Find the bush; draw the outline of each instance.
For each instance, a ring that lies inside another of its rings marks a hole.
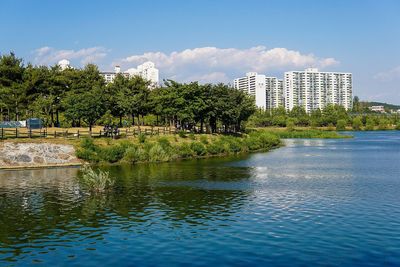
[[[178,136],[182,138],[186,138],[187,136],[186,137],[186,132],[182,130],[181,130],[179,131],[178,132]]]
[[[355,117],[352,121],[352,127],[353,129],[359,131],[357,130],[361,130],[361,128],[363,125],[362,121],[360,117]]]
[[[88,149],[82,148],[80,148],[76,150],[76,156],[80,159],[91,162],[98,162],[99,160],[98,156],[97,155],[94,151]]]
[[[336,130],[338,131],[342,131],[346,130],[346,124],[347,126],[346,120],[342,119],[339,119],[336,124]]]
[[[127,148],[122,145],[116,145],[112,146],[106,147],[101,148],[99,152],[98,153],[100,159],[104,161],[106,161],[110,163],[114,163],[120,161],[123,157],[126,150],[126,149]]]
[[[204,144],[205,145],[209,144],[209,142],[207,136],[202,135],[201,137],[200,135],[200,142]]]
[[[225,149],[224,143],[218,140],[219,141],[216,141],[207,145],[207,152],[212,155],[221,154],[225,153],[226,151],[226,147]]]
[[[171,160],[172,156],[166,151],[163,148],[160,144],[157,143],[153,145],[149,151],[148,156],[150,162],[160,162],[167,161]]]
[[[83,187],[88,190],[95,193],[103,192],[105,191],[114,185],[115,179],[110,176],[109,172],[101,171],[102,170],[95,171],[89,166],[88,165],[84,165],[82,169],[80,171],[80,181]]]
[[[169,140],[165,137],[160,137],[157,142],[159,143],[157,144],[160,144],[163,149],[169,149],[171,146],[171,144]]]
[[[205,147],[202,143],[198,142],[193,142],[190,144],[190,148],[196,155],[201,156],[205,155],[207,152],[207,151]]]
[[[375,124],[375,120],[371,118],[367,118],[366,123],[365,129],[369,131],[370,131],[374,130]]]
[[[177,150],[179,154],[179,155],[181,158],[185,158],[192,157],[194,155],[193,151],[190,146],[186,143],[181,144]]]
[[[196,140],[196,138],[194,134],[195,133],[190,133],[189,135],[189,139],[194,140]]]
[[[82,140],[81,138],[80,146],[85,149],[88,150],[95,151],[97,147],[94,143],[93,139],[91,138],[83,138]]]
[[[240,140],[240,139],[233,137],[226,137],[222,139],[224,140],[223,141],[227,142],[229,150],[229,152],[237,153],[241,151],[242,149],[242,144]]]
[[[127,149],[124,154],[123,161],[131,163],[140,162],[144,162],[148,160],[148,154],[146,150],[141,147],[136,146],[132,146],[128,148]]]
[[[146,135],[142,133],[141,132],[138,136],[138,139],[139,143],[145,143],[146,139]]]
[[[287,130],[292,131],[294,130],[295,124],[295,119],[291,118],[288,118],[286,121],[286,126]]]

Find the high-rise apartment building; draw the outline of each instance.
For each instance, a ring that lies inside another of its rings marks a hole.
[[[259,74],[255,72],[248,72],[245,77],[235,79],[233,83],[234,83],[234,88],[241,90],[255,97],[256,104],[258,108],[267,109],[276,108],[284,105],[283,94],[283,81],[275,77],[266,77],[265,75]]]
[[[240,90],[244,91],[250,95],[255,97],[256,104],[258,108],[266,109],[267,107],[266,81],[266,77],[267,76],[258,74],[255,72],[248,72],[250,73],[246,73],[246,77],[238,78],[234,80],[234,88]]]
[[[283,81],[275,77],[266,77],[266,97],[267,97],[266,101],[266,105],[267,109],[282,107],[284,107],[284,98]]]
[[[285,109],[290,110],[297,106],[301,106],[308,112],[318,109],[322,110],[329,104],[337,104],[346,108],[347,110],[352,108],[352,73],[328,72],[319,72],[318,69],[313,68],[309,68],[304,71],[295,71],[285,72],[284,83],[284,87]]]

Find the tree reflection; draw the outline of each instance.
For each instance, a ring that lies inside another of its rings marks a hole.
[[[154,220],[169,222],[174,225],[205,225],[211,220],[225,220],[240,209],[250,192],[236,188],[230,188],[231,182],[238,183],[249,178],[249,169],[225,167],[218,164],[196,161],[187,162],[131,166],[122,166],[107,168],[111,175],[117,178],[114,189],[104,194],[98,194],[92,195],[83,193],[79,186],[76,168],[36,170],[29,170],[13,172],[0,172],[0,255],[11,249],[14,257],[24,252],[24,248],[54,242],[60,239],[69,240],[91,234],[101,234],[104,229],[114,227],[135,229],[139,231],[146,231],[146,222]]]

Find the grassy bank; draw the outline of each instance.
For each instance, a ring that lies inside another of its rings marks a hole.
[[[256,151],[267,151],[281,145],[280,137],[272,133],[264,131],[255,131],[249,134],[238,136],[216,135],[198,135],[160,136],[147,137],[141,134],[138,138],[122,140],[98,139],[83,139],[77,147],[76,153],[79,158],[92,163],[126,163],[155,162],[163,162],[181,159],[228,155]]]
[[[312,138],[333,139],[352,138],[352,136],[350,135],[341,134],[338,132],[329,130],[311,129],[303,128],[305,129],[290,129],[292,130],[285,128],[263,128],[262,131],[265,131],[275,135],[279,137],[280,138],[303,138],[308,139]]]

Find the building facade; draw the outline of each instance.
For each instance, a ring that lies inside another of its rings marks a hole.
[[[238,78],[234,80],[233,84],[235,89],[241,90],[255,97],[257,107],[264,109],[278,108],[279,107],[284,106],[283,81],[275,77],[268,77],[264,75],[253,72],[248,72],[245,77]]]
[[[116,66],[114,72],[101,72],[101,74],[104,78],[107,83],[113,82],[115,78],[118,74],[120,74],[126,77],[140,76],[141,77],[146,80],[150,81],[151,83],[150,87],[153,88],[157,87],[159,84],[159,71],[156,67],[155,69],[155,64],[152,62],[146,62],[136,67],[138,68],[131,68],[124,72],[121,72],[120,66]]]
[[[347,110],[352,108],[352,73],[330,72],[319,72],[318,69],[313,68],[309,68],[304,71],[295,71],[285,72],[284,77],[284,90],[285,106],[286,110],[290,111],[296,106],[302,106],[308,113],[318,109],[322,110],[329,104],[335,104],[343,106]]]
[[[241,90],[249,94],[250,95],[255,97],[255,100],[257,107],[264,109],[268,108],[267,107],[266,81],[266,76],[264,75],[257,74],[256,72],[249,72],[248,74],[247,72],[245,77],[235,79],[233,83],[235,89]]]
[[[267,96],[266,103],[266,108],[269,109],[275,108],[284,107],[284,97],[283,84],[283,80],[281,80],[275,77],[266,77],[266,98]]]

